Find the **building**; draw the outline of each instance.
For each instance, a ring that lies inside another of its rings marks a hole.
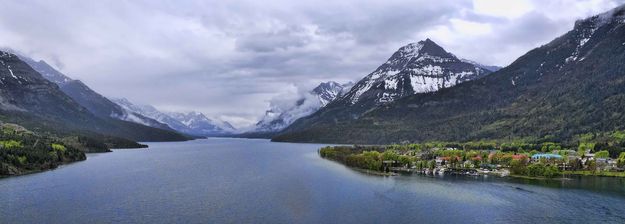
[[[554,154],[545,153],[547,154],[540,153],[542,154],[536,154],[531,157],[532,161],[535,162],[542,160],[540,159],[553,160],[560,160],[564,157],[560,156],[562,155]]]
[[[526,155],[522,154],[514,154],[516,155],[512,155],[512,159],[515,160],[526,161],[528,157]]]

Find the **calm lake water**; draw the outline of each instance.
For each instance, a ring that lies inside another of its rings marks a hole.
[[[337,163],[319,158],[316,150],[322,145],[306,144],[272,143],[266,140],[224,139],[216,138],[179,143],[149,143],[150,149],[117,150],[111,153],[89,155],[87,161],[71,164],[52,171],[17,177],[0,179],[0,223],[625,223],[625,180],[616,178],[586,178],[567,181],[530,182],[498,178],[405,176],[387,177],[365,175]]]

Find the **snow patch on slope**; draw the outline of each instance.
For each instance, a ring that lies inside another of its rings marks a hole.
[[[576,38],[577,40],[577,45],[575,49],[570,56],[565,59],[565,63],[569,63],[575,61],[580,61],[584,60],[584,56],[580,58],[580,51],[592,38],[595,32],[600,28],[610,23],[616,23],[621,24],[625,23],[625,5],[623,5],[598,15],[585,19],[576,21],[575,25],[575,29],[577,32]]]

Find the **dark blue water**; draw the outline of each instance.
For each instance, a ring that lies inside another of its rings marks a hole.
[[[316,151],[321,145],[274,143],[265,140],[209,139],[180,143],[151,143],[149,150],[118,150],[112,153],[89,155],[87,161],[71,164],[52,171],[12,178],[0,179],[0,223],[625,223],[625,181],[617,178],[587,178],[568,181],[536,182],[525,184],[521,181],[492,178],[403,176],[385,177],[365,175],[336,163],[319,158]]]

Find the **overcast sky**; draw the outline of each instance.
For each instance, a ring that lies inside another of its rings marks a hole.
[[[360,79],[380,65],[397,49],[406,44],[429,38],[456,55],[486,64],[507,65],[529,50],[544,44],[572,28],[574,21],[612,8],[625,0],[574,1],[570,0],[508,0],[364,1],[360,0],[218,1],[147,0],[143,1],[101,0],[62,0],[48,1],[0,0],[0,46],[12,48],[36,59],[43,59],[71,77],[82,81],[107,97],[125,97],[135,102],[153,105],[162,110],[199,111],[209,116],[226,120],[238,127],[253,123],[267,110],[270,98],[281,94],[296,93],[298,88],[309,88],[323,81],[333,80],[343,82]]]

